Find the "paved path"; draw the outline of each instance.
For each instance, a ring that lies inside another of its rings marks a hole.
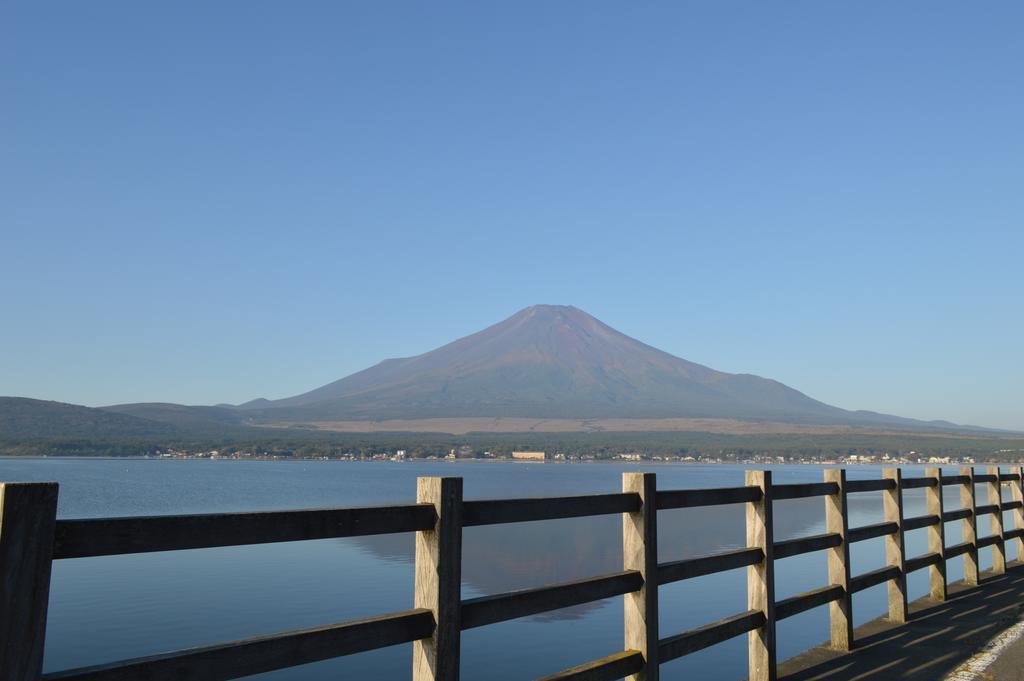
[[[939,602],[926,598],[911,603],[909,624],[901,626],[893,625],[883,619],[874,620],[856,629],[856,650],[844,655],[821,645],[787,661],[779,666],[779,681],[851,681],[864,679],[922,681],[1024,681],[1024,564],[1013,562],[1004,575],[983,574],[981,587],[966,587],[961,583],[951,584],[949,601]]]

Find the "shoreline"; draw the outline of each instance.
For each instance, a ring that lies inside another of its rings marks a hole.
[[[605,465],[609,464],[628,465],[718,466],[722,465],[755,467],[768,466],[785,466],[880,467],[915,466],[951,467],[968,466],[1005,466],[1024,465],[1024,461],[1001,461],[981,460],[968,463],[962,462],[937,463],[933,462],[889,461],[878,462],[814,461],[763,462],[753,461],[687,461],[642,459],[638,460],[607,459],[557,460],[521,460],[510,458],[461,458],[457,459],[433,458],[384,459],[328,457],[306,458],[251,456],[247,457],[205,456],[172,457],[152,456],[132,456],[16,455],[0,455],[0,461],[52,460],[155,461],[198,461],[253,462],[318,463],[355,463],[388,464],[423,463],[446,464],[470,463],[479,464],[509,463],[521,465]]]

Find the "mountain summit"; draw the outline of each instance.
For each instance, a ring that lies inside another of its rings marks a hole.
[[[240,406],[254,417],[311,420],[366,420],[455,417],[620,418],[656,418],[687,417],[841,423],[864,420],[877,423],[876,415],[847,411],[824,404],[778,382],[752,375],[724,373],[674,356],[626,336],[576,307],[555,305],[537,305],[522,310],[507,319],[481,331],[415,357],[386,360],[374,366],[298,396],[275,401],[257,400]]]

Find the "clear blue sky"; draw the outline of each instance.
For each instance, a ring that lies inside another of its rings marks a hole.
[[[4,2],[0,18],[0,392],[93,405],[132,401],[233,402],[298,393],[392,356],[416,355],[538,302],[573,304],[642,341],[717,369],[770,376],[838,406],[1024,430],[1024,4],[1017,2],[645,2],[400,3],[396,2],[46,2]]]

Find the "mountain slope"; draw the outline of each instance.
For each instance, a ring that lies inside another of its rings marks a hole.
[[[189,406],[170,403],[132,403],[100,407],[104,412],[121,414],[167,424],[190,432],[201,431],[218,431],[228,426],[240,426],[246,420],[244,413],[236,409],[219,406]]]
[[[119,413],[110,413],[100,409],[64,403],[17,397],[0,397],[0,436],[7,438],[96,438],[119,437],[148,437],[174,435],[177,431],[173,425]]]
[[[575,307],[539,305],[521,311],[499,323],[427,353],[410,358],[392,359],[298,396],[275,401],[257,400],[240,407],[256,419],[329,420],[504,416],[551,418],[657,418],[680,417],[729,418],[824,423],[914,422],[908,420],[850,412],[824,404],[778,382],[752,375],[724,373],[674,356],[626,336]]]

